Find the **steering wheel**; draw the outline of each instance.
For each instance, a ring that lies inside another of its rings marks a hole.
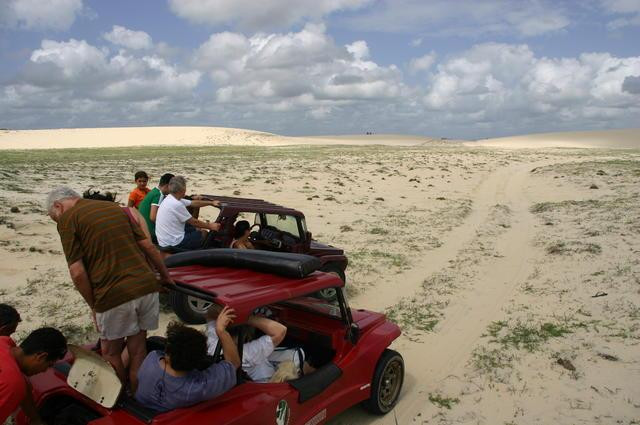
[[[256,223],[249,229],[251,230],[250,237],[251,241],[256,245],[261,245],[269,249],[274,249],[278,250],[282,248],[283,244],[279,237],[279,232],[268,228],[264,228],[261,224]],[[252,229],[257,228],[257,231]]]

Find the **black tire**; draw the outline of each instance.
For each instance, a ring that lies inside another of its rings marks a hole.
[[[393,409],[397,402],[401,391],[404,379],[404,364],[402,356],[396,351],[389,349],[385,349],[377,363],[372,380],[370,398],[364,402],[364,406],[371,412],[378,415],[384,415]]]
[[[346,277],[344,271],[335,263],[327,263],[319,270],[328,273],[332,273],[338,276],[342,281],[346,283]],[[317,292],[320,298],[330,302],[335,301],[337,297],[335,289],[331,288],[327,288]]]
[[[177,291],[171,291],[170,302],[173,310],[182,321],[188,324],[204,324],[206,321],[205,314],[206,310],[211,303],[197,298],[186,295]]]

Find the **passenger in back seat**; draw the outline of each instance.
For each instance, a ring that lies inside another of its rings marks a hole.
[[[224,360],[218,363],[214,363],[202,369],[198,369],[206,362],[207,346],[207,338],[200,331],[175,322],[170,323],[167,329],[167,339],[165,351],[153,351],[148,354],[138,373],[138,388],[135,395],[136,400],[148,407],[162,412],[177,408],[189,406],[215,397],[231,389],[236,383],[236,371],[241,362],[237,348],[231,336],[226,329],[235,318],[234,310],[226,307],[221,312],[214,331],[224,347]]]
[[[251,315],[247,321],[247,325],[261,331],[266,334],[255,339],[249,338],[243,344],[242,368],[254,382],[270,382],[280,364],[287,362],[293,362],[297,374],[294,378],[300,375],[302,366],[302,372],[309,373],[315,370],[306,362],[304,353],[301,348],[278,348],[279,344],[284,340],[287,330],[286,326],[276,321],[263,316]],[[214,304],[207,313],[207,339],[208,351],[210,355],[214,355],[218,340],[215,330],[219,307]],[[233,328],[229,331],[237,342],[237,328]]]
[[[235,223],[234,232],[234,239],[230,247],[237,249],[256,249],[252,243],[249,239],[251,225],[247,220],[242,220]]]

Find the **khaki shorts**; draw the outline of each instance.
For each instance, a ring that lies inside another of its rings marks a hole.
[[[99,330],[100,330],[100,339],[113,340],[135,335],[142,331],[154,330],[158,328],[159,308],[159,298],[158,293],[153,293],[135,299],[120,305],[101,313],[96,313],[96,319]]]

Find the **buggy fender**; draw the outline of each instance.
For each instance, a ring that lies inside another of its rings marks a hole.
[[[365,330],[356,344],[337,364],[343,369],[346,378],[343,382],[345,383],[344,390],[340,395],[345,398],[345,404],[355,404],[369,398],[371,393],[371,386],[375,369],[379,359],[383,352],[401,333],[400,328],[393,323],[386,321],[378,326]]]

